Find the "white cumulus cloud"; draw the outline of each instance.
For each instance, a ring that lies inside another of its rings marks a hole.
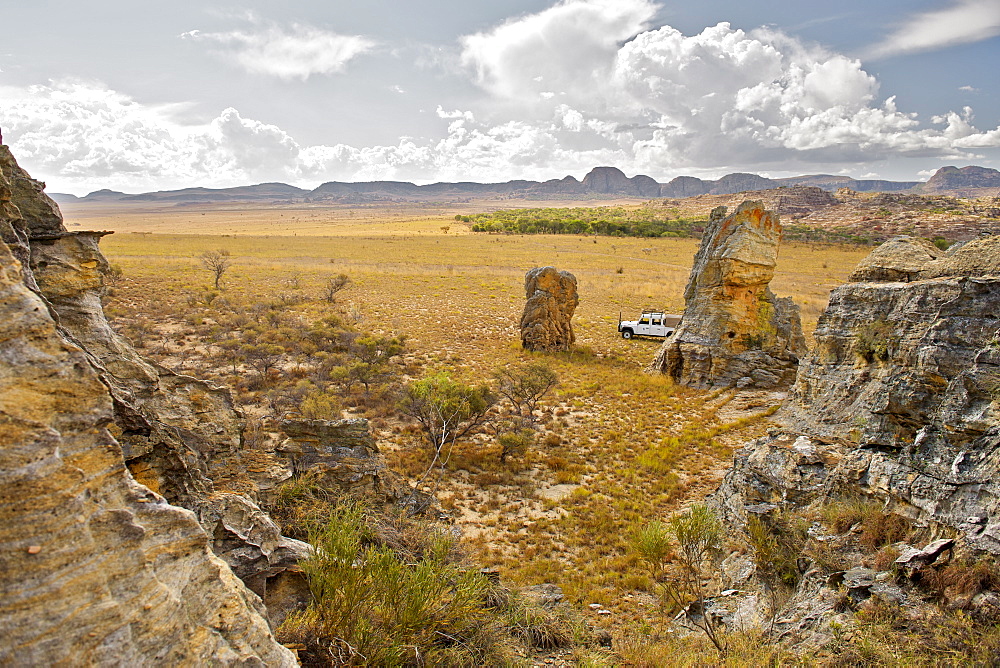
[[[581,94],[601,87],[612,67],[614,55],[622,43],[648,27],[658,7],[648,0],[563,0],[544,11],[510,20],[488,31],[462,37],[462,62],[473,70],[477,83],[494,94],[505,97],[538,98],[544,94],[547,98]]]
[[[307,79],[314,74],[330,74],[342,71],[352,59],[375,48],[375,41],[363,36],[343,35],[302,24],[293,24],[288,27],[255,23],[250,29],[221,32],[205,32],[194,30],[181,34],[182,38],[214,45],[215,52],[252,73],[271,75],[286,79]]]
[[[948,7],[919,13],[907,18],[882,43],[871,46],[867,55],[872,58],[939,49],[960,44],[980,41],[1000,35],[1000,0],[954,0]]]
[[[882,159],[890,155],[961,157],[965,148],[997,147],[995,132],[979,132],[961,113],[948,116],[943,128],[931,126],[896,108],[894,97],[879,100],[879,82],[855,59],[765,28],[746,32],[724,22],[689,36],[670,26],[641,31],[629,40],[621,38],[650,17],[651,5],[629,1],[616,6],[634,20],[626,24],[602,3],[581,0],[505,23],[491,32],[465,39],[464,61],[475,66],[476,82],[502,103],[500,112],[542,124],[548,121],[537,110],[546,101],[565,130],[601,125],[606,148],[627,149],[632,169],[656,173],[737,165],[757,171],[771,165],[790,170],[814,164],[859,163]],[[589,36],[608,37],[582,59],[570,47],[551,58],[546,44],[586,44]],[[538,93],[547,88],[561,92],[552,100],[539,99]],[[586,11],[586,22],[574,20]],[[561,137],[564,146],[573,142]]]
[[[197,126],[178,122],[175,108],[148,106],[98,83],[62,82],[25,89],[0,87],[0,118],[6,139],[33,172],[76,192],[108,187],[131,190],[200,185],[225,186],[265,181],[284,181],[306,186],[328,180],[469,180],[546,179],[571,174],[580,177],[595,165],[616,165],[631,174],[644,173],[663,180],[682,173],[717,176],[725,171],[868,171],[873,162],[899,156],[943,160],[974,159],[976,151],[1000,148],[1000,129],[977,128],[972,109],[947,110],[927,119],[901,109],[858,60],[770,29],[742,30],[723,22],[689,36],[670,26],[650,27],[658,6],[646,0],[564,0],[543,11],[517,18],[461,40],[463,70],[480,91],[478,99],[442,100],[436,107],[437,134],[427,137],[404,137],[369,147],[338,143],[304,145],[279,126],[226,109]],[[324,71],[303,66],[291,77]]]

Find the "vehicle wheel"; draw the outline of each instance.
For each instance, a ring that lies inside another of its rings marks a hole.
[[[622,338],[625,339],[631,339],[632,337],[632,332],[629,330],[624,330],[622,333]]]

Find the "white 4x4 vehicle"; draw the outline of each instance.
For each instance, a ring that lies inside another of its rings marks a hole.
[[[667,313],[656,311],[644,311],[637,321],[624,321],[619,318],[618,330],[624,339],[630,339],[634,336],[645,336],[665,338],[671,336],[681,320],[681,315]]]

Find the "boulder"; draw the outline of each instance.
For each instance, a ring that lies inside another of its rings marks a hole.
[[[746,201],[727,217],[725,206],[714,210],[695,260],[685,292],[685,312],[678,329],[662,346],[649,370],[670,375],[676,382],[693,387],[731,386],[769,388],[790,384],[794,379],[799,357],[807,351],[797,308],[790,298],[777,298],[767,287],[774,274],[781,231],[778,216],[764,209],[760,201]]]
[[[525,290],[527,299],[520,323],[522,347],[527,350],[560,351],[568,350],[575,340],[571,320],[579,301],[577,290],[577,280],[571,273],[549,266],[528,270],[525,279]]]
[[[905,282],[917,279],[933,260],[937,259],[943,252],[926,239],[903,236],[897,236],[883,243],[859,263],[847,280],[854,282],[863,282],[867,281],[882,282],[900,281]]]
[[[269,579],[289,569],[296,570],[299,562],[311,554],[312,548],[307,543],[282,536],[276,523],[255,504],[242,495],[228,492],[218,492],[212,496],[212,502],[199,509],[199,520],[211,538],[213,552],[225,561],[233,571],[256,594],[265,599]]]

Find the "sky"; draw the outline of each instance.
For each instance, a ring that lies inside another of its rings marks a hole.
[[[712,179],[739,170],[775,177],[821,173],[901,180],[924,180],[942,165],[1000,167],[1000,0],[842,0],[834,4],[787,0],[662,0],[409,0],[297,0],[224,3],[210,0],[138,3],[133,0],[0,0],[0,129],[21,165],[53,191],[81,195],[102,188],[137,192],[195,186],[222,187],[277,181],[310,188],[327,181],[407,180],[415,183],[582,177],[594,166],[609,165],[664,182],[682,174]]]

